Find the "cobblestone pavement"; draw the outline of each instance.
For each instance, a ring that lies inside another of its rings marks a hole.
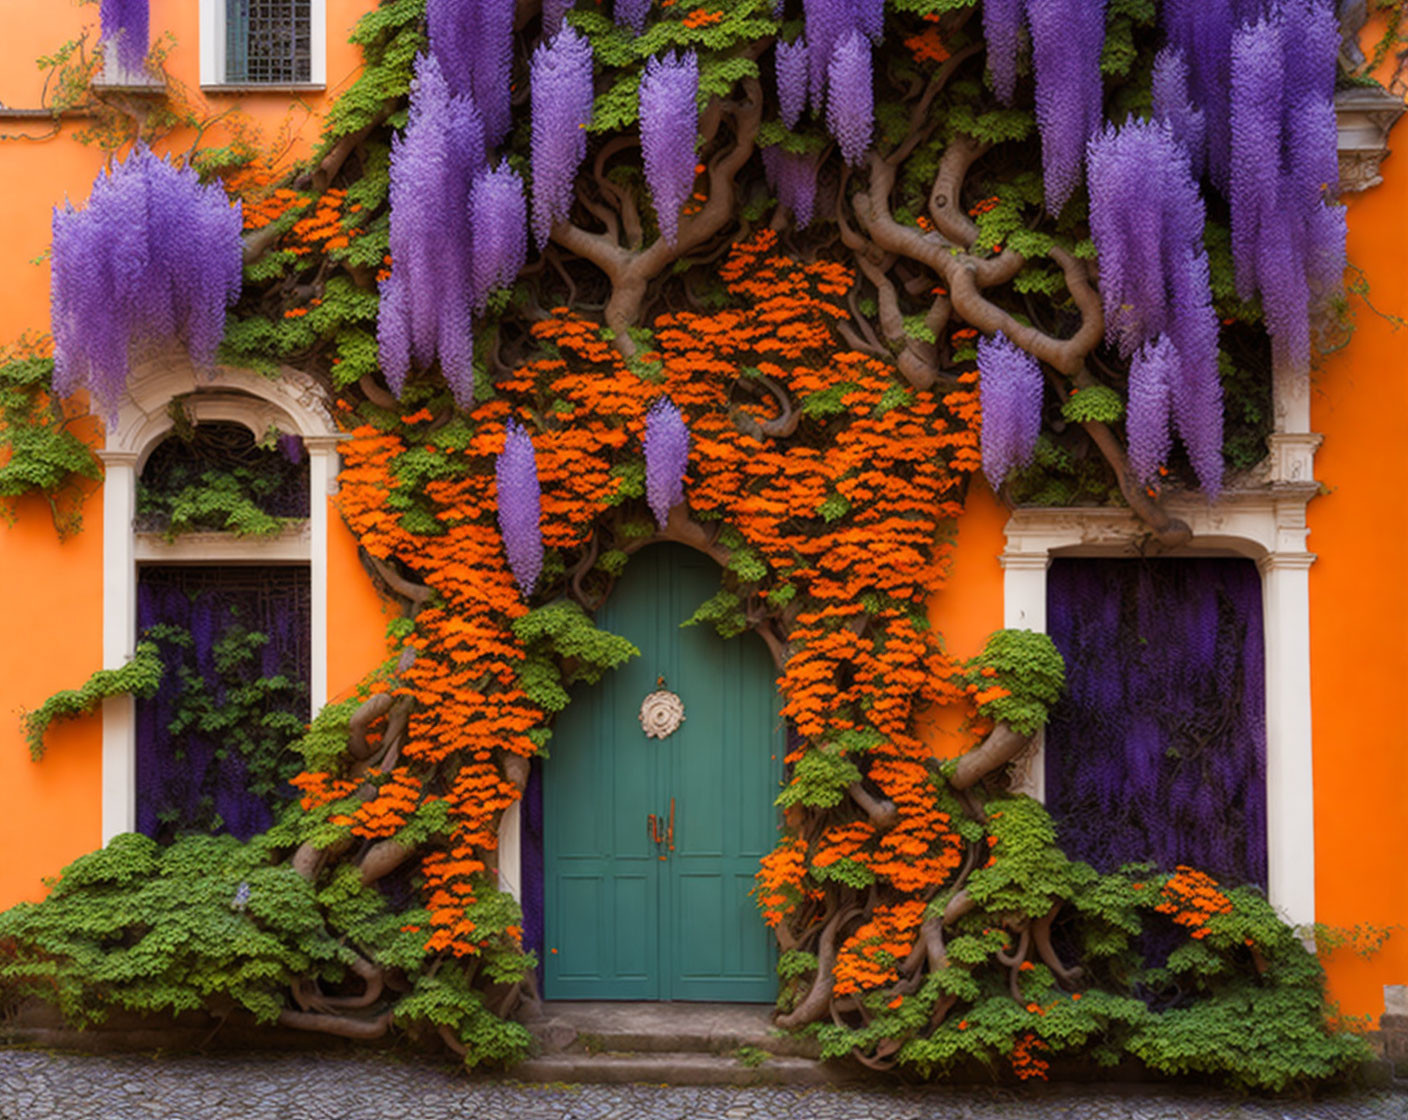
[[[764,1088],[525,1085],[377,1055],[116,1056],[107,1057],[0,1050],[0,1120],[434,1120],[481,1117],[490,1120],[848,1120],[1016,1120],[1027,1117],[1066,1120],[1366,1120],[1408,1117],[1408,1092],[1360,1093],[1315,1101],[1263,1100],[1162,1090],[1042,1089],[1027,1093],[996,1090],[833,1088]]]

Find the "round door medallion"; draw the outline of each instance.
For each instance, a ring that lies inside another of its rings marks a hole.
[[[642,727],[647,737],[658,739],[666,738],[675,732],[684,720],[684,706],[679,696],[669,690],[661,689],[648,695],[642,703],[639,716]]]

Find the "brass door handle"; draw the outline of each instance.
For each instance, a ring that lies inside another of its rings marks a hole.
[[[659,833],[659,828],[660,822],[656,815],[652,813],[647,818],[648,832],[653,843],[659,844],[667,838]]]
[[[669,821],[667,830],[668,851],[674,851],[674,836],[675,804],[675,798],[672,797],[670,803],[670,810]]]

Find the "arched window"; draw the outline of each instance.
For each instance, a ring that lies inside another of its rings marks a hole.
[[[245,727],[227,733],[219,726],[227,690],[249,686],[278,693],[262,711],[302,725],[327,699],[327,497],[336,474],[336,432],[314,379],[288,368],[275,380],[247,370],[222,369],[207,377],[176,358],[135,370],[102,456],[105,466],[103,529],[103,650],[105,667],[117,667],[131,656],[140,629],[160,624],[174,676],[154,701],[140,705],[125,696],[104,702],[102,839],[135,829],[157,835],[180,828],[213,827],[248,836],[269,824],[261,797],[277,779],[263,762],[234,757],[259,734]]]
[[[136,489],[138,637],[155,642],[167,670],[157,694],[135,701],[136,831],[164,840],[189,831],[227,831],[244,839],[271,826],[279,804],[292,794],[287,780],[299,769],[297,756],[285,748],[308,721],[310,593],[307,562],[228,561],[229,544],[245,540],[266,544],[306,528],[309,506],[307,459],[299,436],[272,429],[258,435],[236,421],[216,420],[194,424],[181,422],[145,457]],[[190,533],[204,536],[203,555],[178,563],[143,560]]]

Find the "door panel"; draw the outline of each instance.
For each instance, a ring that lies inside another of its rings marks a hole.
[[[558,722],[544,769],[546,993],[550,998],[730,1000],[771,1001],[776,993],[773,940],[749,895],[759,859],[773,844],[779,814],[774,806],[783,752],[773,666],[762,641],[749,634],[725,641],[707,627],[679,627],[718,587],[718,568],[706,558],[677,546],[652,547],[635,558],[615,593],[598,615],[598,624],[631,640],[643,652],[594,688],[579,689]],[[661,677],[684,701],[685,721],[665,740],[648,740],[638,724],[639,704]],[[650,841],[646,816],[657,813],[664,834],[674,800],[673,851]]]

